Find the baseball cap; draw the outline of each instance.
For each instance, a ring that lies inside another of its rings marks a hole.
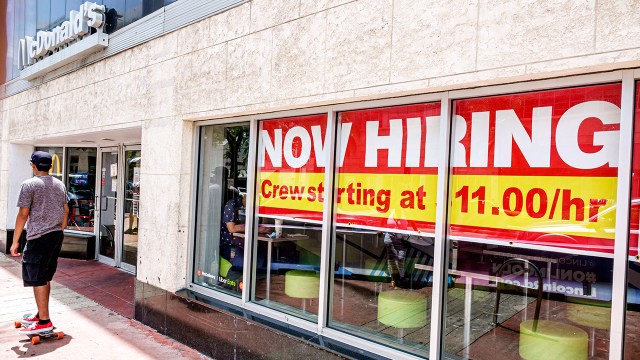
[[[52,162],[52,157],[48,152],[40,151],[36,151],[31,155],[31,159],[30,162],[37,166],[51,166]]]

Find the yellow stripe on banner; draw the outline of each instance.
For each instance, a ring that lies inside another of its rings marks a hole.
[[[362,216],[431,222],[435,222],[435,200],[437,179],[437,175],[375,174],[343,173],[338,176],[338,192],[335,200],[338,204],[338,213],[343,215]],[[260,206],[264,206],[285,209],[322,212],[322,205],[325,195],[324,182],[324,173],[302,173],[264,172],[260,173],[259,202]]]
[[[615,219],[615,205],[617,182],[616,177],[580,177],[510,176],[456,175],[451,177],[450,199],[452,199],[450,214],[450,224],[571,235],[599,238],[614,239]]]
[[[270,172],[262,171],[260,174],[260,186],[258,190],[259,196],[258,202],[260,206],[265,206],[274,208],[309,211],[322,213],[323,209],[324,189],[324,173],[300,173],[278,172]]]

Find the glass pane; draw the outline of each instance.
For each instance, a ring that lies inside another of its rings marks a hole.
[[[25,0],[25,35],[28,36],[32,36],[32,37],[36,35],[37,21],[36,0]]]
[[[244,245],[245,204],[249,125],[244,123],[241,124],[208,126],[201,128],[200,141],[200,157],[198,182],[196,234],[196,247],[193,278],[195,283],[235,295],[240,296],[242,288]]]
[[[640,172],[640,81],[636,85],[635,118],[634,135],[632,179],[630,217],[629,241],[630,243],[629,249],[627,303],[625,337],[625,359],[632,359],[636,357],[640,354],[640,331],[637,325],[640,320],[640,257],[638,251],[638,241],[640,229],[640,180],[639,182]]]
[[[105,32],[110,34],[116,31],[124,26],[125,0],[104,0],[103,3],[106,8],[106,19]]]
[[[453,116],[448,247],[450,255],[446,307],[445,351],[458,357],[474,359],[512,358],[517,351],[522,358],[608,358],[616,198],[621,85],[612,84],[453,101]]]
[[[20,39],[23,39],[25,35],[25,14],[24,1],[15,1],[14,8],[14,28],[13,51],[13,65],[12,69],[13,73],[13,78],[17,78],[20,74],[19,65],[19,55]]]
[[[124,206],[122,260],[125,263],[136,266],[137,262],[139,216],[140,182],[141,154],[141,150],[127,150],[125,153],[126,177]]]
[[[69,12],[73,10],[78,11],[79,8],[81,4],[85,2],[85,0],[66,0],[66,11],[65,18],[68,19],[69,17]]]
[[[36,147],[35,150],[38,151],[42,151],[50,153],[52,156],[52,167],[49,173],[51,176],[55,177],[64,182],[63,177],[62,169],[63,147]],[[70,200],[75,200],[74,195],[69,192],[69,196]]]
[[[44,30],[48,30],[50,27],[50,18],[51,12],[50,8],[51,4],[50,0],[37,0],[37,31]]]
[[[50,12],[51,10],[50,17],[50,28],[60,25],[64,21],[65,21],[68,16],[68,12],[66,10],[66,5],[64,1],[57,0],[59,1],[50,1]]]
[[[257,182],[259,182],[256,209],[258,223],[257,232],[257,272],[255,300],[265,305],[302,318],[317,321],[319,289],[319,273],[321,240],[323,184],[324,180],[324,153],[320,148],[325,135],[327,118],[325,114],[300,117],[260,121]]]
[[[334,199],[337,227],[333,238],[334,260],[333,302],[330,326],[358,336],[409,352],[416,356],[427,357],[430,326],[428,309],[431,301],[431,285],[437,175],[437,157],[440,115],[440,103],[433,103],[346,112],[338,114],[341,150],[337,152],[337,191]]]
[[[0,41],[0,51],[6,52],[6,60],[3,65],[4,67],[0,72],[0,79],[3,83],[12,79],[13,77],[13,60],[14,56],[13,52],[14,30],[13,20],[14,14],[14,4],[15,0],[8,0],[6,4],[6,8],[2,7],[3,11],[6,9],[6,14],[5,12],[0,12],[0,16],[4,16],[0,22],[4,28],[1,30],[6,31],[5,36],[6,41]]]
[[[69,222],[67,229],[74,230],[93,232],[94,228],[94,206],[95,194],[96,172],[96,148],[67,148],[67,189],[72,203],[70,207]]]
[[[117,208],[117,193],[118,177],[120,170],[118,167],[118,152],[115,150],[110,152],[103,152],[101,156],[102,163],[101,166],[100,207],[99,246],[99,254],[113,259],[115,255],[116,224]]]
[[[124,16],[124,26],[128,25],[142,18],[143,14],[143,0],[126,0],[126,4]]]
[[[143,16],[146,16],[163,7],[164,5],[164,1],[162,0],[143,0]]]

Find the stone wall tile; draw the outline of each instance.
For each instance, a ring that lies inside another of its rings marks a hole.
[[[142,139],[141,137],[143,156],[147,153],[152,156],[145,156],[141,171],[147,174],[158,175],[176,175],[180,174],[181,168],[181,134],[183,122],[180,119],[172,117],[161,118],[145,121],[142,131]]]
[[[250,32],[256,32],[290,21],[299,17],[300,4],[300,0],[253,0],[251,3],[251,21]]]
[[[387,84],[389,80],[391,42],[392,0],[363,0],[328,10],[327,21],[325,81],[324,92],[331,92]]]
[[[477,66],[477,70],[515,65],[586,54],[593,51],[594,30],[595,0],[567,0],[545,1],[528,0],[524,1],[484,0],[480,3]]]
[[[300,17],[304,16],[322,11],[345,4],[346,3],[352,2],[355,0],[301,0],[300,9]]]
[[[636,47],[640,47],[640,15],[640,0],[625,0],[621,1],[597,1],[596,17],[596,40],[595,51],[599,52],[615,50],[621,50]]]
[[[272,30],[269,29],[228,42],[227,69],[227,81],[226,106],[235,106],[263,102],[270,98],[272,45]]]
[[[429,80],[415,80],[417,81],[412,81],[378,86],[360,89],[354,91],[356,97],[380,97],[380,95],[395,93],[410,92],[415,93],[427,91],[429,90]]]
[[[477,71],[468,73],[445,76],[429,79],[429,85],[431,90],[453,89],[462,87],[459,85],[464,84],[467,86],[479,86],[504,83],[506,79],[511,79],[516,77],[523,76],[526,72],[526,65],[517,65],[519,66],[506,67],[481,71]]]
[[[324,56],[326,25],[326,11],[315,15],[309,16],[273,28],[272,88],[275,95],[278,99],[291,98],[322,93],[323,87]]]
[[[178,30],[177,33],[178,41],[177,54],[182,55],[205,48],[211,45],[212,41],[209,35],[209,27],[210,21],[206,19]]]
[[[186,68],[181,70],[178,83],[176,87],[178,105],[180,113],[184,114],[209,110],[224,107],[225,101],[227,47],[227,43],[218,45],[194,52],[184,56],[184,59],[180,59],[180,64]]]
[[[392,49],[391,60],[391,83],[402,82],[471,71],[475,69],[478,0],[440,0],[434,1],[394,0]]]
[[[220,14],[214,16],[209,19],[209,35],[211,38],[212,44],[217,44],[231,40],[249,34],[251,22],[251,3],[249,2],[233,8]]]
[[[640,48],[634,48],[626,50],[615,51],[578,57],[569,58],[546,61],[527,65],[527,74],[553,73],[557,76],[566,75],[581,74],[585,72],[607,71],[625,68],[640,66]]]
[[[150,48],[145,44],[141,44],[125,51],[124,50],[123,72],[125,73],[147,67],[149,63],[149,52]]]
[[[148,54],[148,65],[156,64],[176,57],[178,53],[178,33],[179,32],[175,31],[149,42],[145,43],[148,47],[147,56]]]
[[[168,116],[172,116],[177,114],[176,105],[176,87],[179,82],[176,74],[180,66],[177,58],[150,65],[147,69],[147,77],[149,93],[149,100],[148,111],[145,118],[151,119]]]

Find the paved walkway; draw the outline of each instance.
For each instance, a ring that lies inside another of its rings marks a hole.
[[[0,359],[13,359],[37,357],[39,359],[112,359],[116,358],[131,359],[210,359],[198,352],[164,336],[138,322],[119,315],[84,296],[54,281],[52,283],[50,307],[51,317],[57,330],[65,332],[65,336],[63,340],[46,339],[38,345],[32,345],[27,336],[19,334],[13,326],[13,321],[25,313],[33,312],[35,308],[32,289],[23,287],[21,277],[21,268],[19,263],[0,253],[0,320]]]

